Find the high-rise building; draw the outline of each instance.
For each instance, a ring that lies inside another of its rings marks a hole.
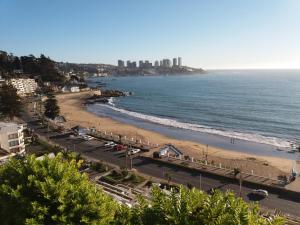
[[[154,65],[156,66],[154,67],[159,67],[159,62],[160,61],[156,60]]]
[[[177,65],[177,58],[173,58],[173,67],[176,67]]]
[[[169,59],[163,59],[163,67],[171,67],[171,60]]]
[[[143,60],[139,60],[139,68],[143,68],[144,67],[144,63]]]
[[[178,57],[178,66],[181,67],[182,65],[182,58],[180,57]]]
[[[118,60],[118,67],[124,67],[125,65],[124,61],[122,60]]]
[[[136,68],[137,66],[136,60],[135,62],[134,60],[131,64],[131,67],[129,68]]]
[[[163,67],[163,60],[160,60],[160,67]]]
[[[130,68],[131,64],[130,60],[127,60],[126,64],[127,68]]]
[[[152,63],[149,62],[149,60],[145,60],[144,67],[145,68],[151,68],[152,67]]]

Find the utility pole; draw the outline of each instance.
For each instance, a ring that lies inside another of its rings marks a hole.
[[[125,156],[125,165],[126,171],[128,169],[127,166],[128,150],[129,149],[126,149]]]
[[[132,170],[132,157],[130,155],[129,159],[130,157],[130,170]]]
[[[200,186],[200,190],[202,190],[202,177],[201,172],[199,178]]]
[[[239,183],[239,197],[241,197],[242,193],[242,170],[240,170]]]

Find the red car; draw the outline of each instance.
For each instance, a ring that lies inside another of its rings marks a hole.
[[[115,150],[118,151],[126,150],[127,148],[128,147],[121,144],[119,144],[115,146]]]

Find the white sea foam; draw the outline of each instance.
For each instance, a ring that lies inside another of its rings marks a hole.
[[[113,98],[109,98],[109,105],[101,105],[107,107],[113,110],[130,116],[136,118],[154,123],[171,127],[189,130],[194,131],[222,136],[232,138],[253,142],[275,146],[278,148],[290,148],[296,144],[290,141],[274,137],[269,137],[257,134],[244,133],[233,131],[227,130],[225,131],[216,129],[206,126],[195,124],[179,122],[179,121],[172,119],[158,117],[135,112],[115,107],[113,102]]]
[[[108,100],[108,104],[112,106],[115,106],[114,102],[114,98],[112,97],[111,96]]]

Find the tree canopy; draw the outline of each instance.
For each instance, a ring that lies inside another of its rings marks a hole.
[[[22,69],[24,73],[29,75],[31,78],[38,77],[41,81],[48,82],[46,81],[55,82],[61,82],[65,79],[57,70],[55,62],[48,57],[42,54],[38,58],[33,55],[25,56],[18,57],[11,54],[7,54],[5,51],[0,51],[0,71],[4,73],[6,78],[11,78],[15,76],[12,72],[16,70]]]
[[[57,116],[59,115],[60,109],[57,103],[57,101],[54,95],[50,94],[49,93],[47,100],[45,102],[45,110],[44,115],[49,118],[52,119],[53,119]]]
[[[97,224],[106,225],[113,220],[114,213],[116,209],[116,203],[107,195],[97,189],[93,184],[89,182],[87,175],[78,173],[78,168],[79,164],[74,160],[68,161],[64,160],[60,154],[53,159],[45,158],[42,160],[37,160],[33,155],[22,160],[11,159],[7,163],[0,167],[0,220],[2,225],[35,224],[75,224]]]
[[[284,221],[283,218],[275,216],[269,221],[260,215],[258,205],[249,205],[240,198],[236,198],[232,192],[223,193],[219,191],[214,192],[213,195],[209,195],[194,188],[190,190],[186,188],[182,187],[178,191],[174,190],[169,194],[166,193],[158,187],[152,188],[152,196],[150,200],[141,199],[138,205],[131,209],[124,208],[120,210],[120,216],[117,216],[116,224],[154,225],[228,225],[283,225]]]
[[[0,220],[2,225],[12,224],[16,225],[23,224],[72,224],[139,225],[243,225],[284,225],[284,220],[280,217],[273,216],[272,220],[268,220],[260,215],[258,206],[248,204],[240,198],[236,198],[232,192],[223,193],[217,191],[210,195],[193,188],[189,190],[183,187],[168,193],[157,187],[153,187],[150,199],[140,197],[137,204],[130,208],[118,204],[102,191],[89,181],[87,175],[78,173],[80,162],[71,157],[63,158],[62,154],[58,154],[54,159],[46,157],[39,161],[33,156],[28,156],[23,159],[11,159],[5,164],[0,167]]]
[[[17,90],[11,85],[4,84],[1,88],[0,86],[0,116],[3,117],[8,117],[12,120],[15,116],[19,116],[21,111],[22,111],[22,105],[21,100],[17,93]]]

